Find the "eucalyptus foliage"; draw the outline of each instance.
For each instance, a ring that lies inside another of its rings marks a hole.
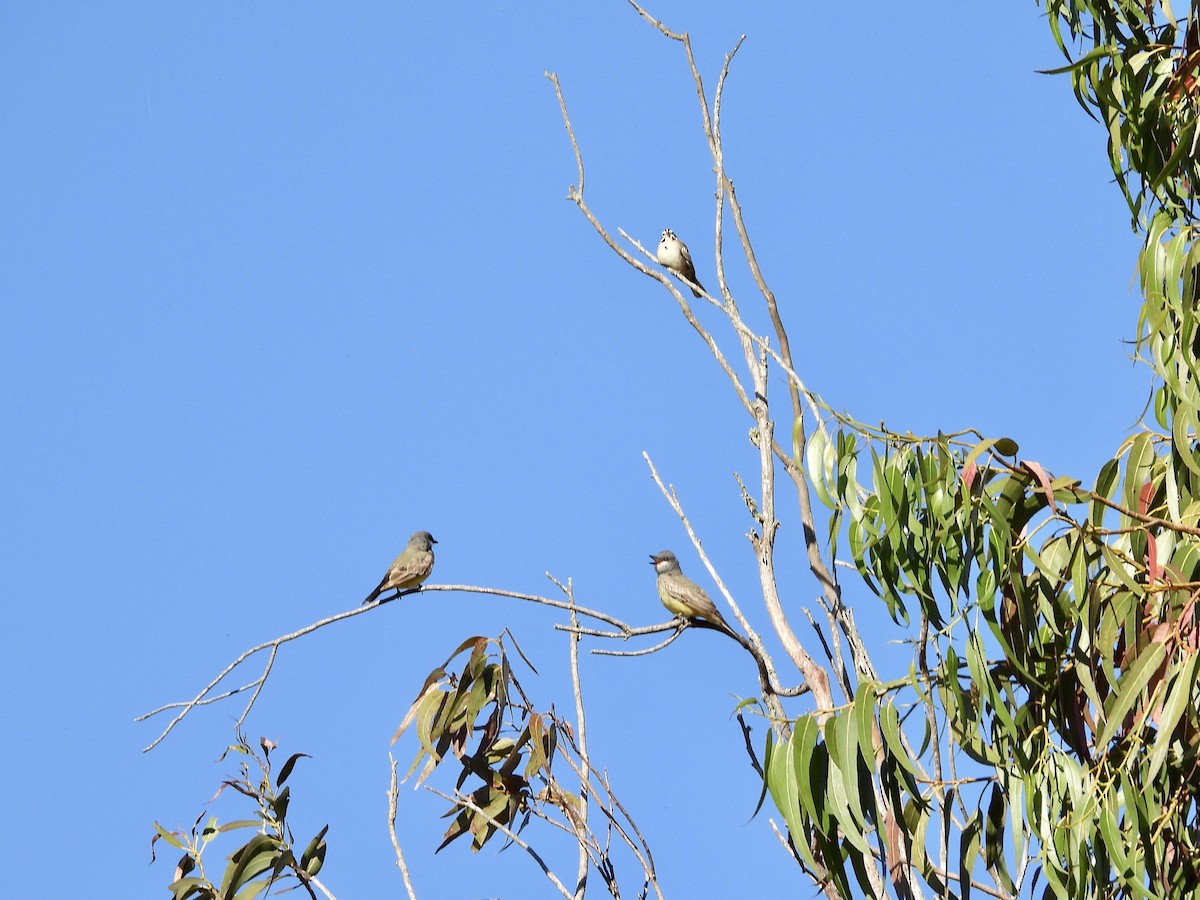
[[[1022,457],[1015,442],[968,435],[918,437],[888,433],[830,414],[807,443],[806,470],[831,514],[830,539],[844,540],[859,574],[911,636],[913,655],[909,677],[885,684],[859,677],[853,699],[844,708],[801,716],[789,735],[768,745],[767,783],[805,867],[841,897],[875,893],[867,871],[878,866],[899,895],[956,895],[1075,897],[1195,897],[1200,881],[1198,660],[1200,656],[1200,485],[1196,238],[1193,191],[1197,178],[1197,68],[1200,52],[1197,12],[1178,20],[1167,2],[1064,2],[1045,3],[1053,36],[1069,61],[1062,69],[1084,109],[1107,127],[1109,160],[1145,245],[1139,260],[1143,305],[1138,327],[1138,354],[1158,375],[1147,422],[1119,446],[1089,487]]]
[[[156,822],[152,848],[159,839],[182,852],[169,887],[173,900],[244,900],[289,890],[302,890],[305,896],[316,898],[314,886],[326,893],[316,879],[323,866],[327,851],[326,838],[329,826],[323,826],[298,855],[288,817],[292,791],[286,783],[297,762],[308,754],[292,753],[272,779],[271,753],[275,746],[267,739],[260,739],[261,756],[239,732],[236,742],[225,750],[245,757],[238,776],[223,780],[211,804],[229,787],[254,807],[250,817],[222,822],[204,809],[188,831],[171,831]],[[214,864],[210,850],[214,841],[238,832],[251,833],[247,840]],[[250,763],[259,771],[252,775]]]

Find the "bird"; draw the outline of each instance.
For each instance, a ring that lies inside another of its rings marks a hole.
[[[683,574],[675,553],[665,550],[650,556],[650,561],[657,573],[657,587],[660,599],[666,609],[675,615],[690,619],[697,618],[703,619],[734,637],[733,631],[702,588]]]
[[[657,250],[657,258],[658,262],[703,290],[696,276],[695,268],[688,247],[675,234],[671,229],[665,229],[662,234]],[[692,291],[694,297],[699,298],[702,294],[693,286]]]
[[[425,581],[431,573],[434,563],[433,545],[437,543],[429,531],[419,531],[412,534],[406,546],[392,563],[380,583],[363,602],[363,606],[372,602],[381,594],[392,589],[401,590],[417,587]]]

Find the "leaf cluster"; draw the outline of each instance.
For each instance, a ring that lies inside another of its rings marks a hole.
[[[550,784],[551,768],[559,741],[559,724],[552,715],[535,712],[525,699],[500,640],[474,636],[464,641],[427,679],[394,736],[393,743],[413,725],[420,747],[409,771],[410,776],[420,768],[416,784],[421,785],[437,767],[452,758],[458,766],[454,790],[460,794],[469,781],[474,785],[465,796],[469,805],[456,800],[445,815],[454,817],[437,850],[468,834],[474,851],[480,850],[500,827],[518,832],[527,824],[530,804],[535,794],[534,780],[540,777],[541,785]],[[461,654],[468,653],[460,672],[449,672],[447,668]]]
[[[967,444],[942,436],[924,439],[844,428],[810,444],[809,473],[836,518],[844,516],[853,563],[899,625],[909,624],[914,607],[921,626],[909,677],[891,685],[861,684],[846,709],[800,717],[789,740],[769,753],[767,785],[788,822],[805,863],[850,893],[846,862],[866,891],[862,870],[874,859],[910,859],[926,881],[940,892],[953,879],[966,894],[980,864],[1003,896],[1019,894],[1023,877],[1005,859],[1014,849],[1035,854],[1032,881],[1042,880],[1048,896],[1092,896],[1111,880],[1121,896],[1170,896],[1200,875],[1196,820],[1200,742],[1197,673],[1200,645],[1200,530],[1193,526],[1200,513],[1200,479],[1173,437],[1142,431],[1102,468],[1093,491],[1068,477],[1055,477],[1036,461],[1016,459],[1017,445],[1004,439]],[[870,447],[870,487],[856,482],[863,446]],[[903,815],[903,825],[880,816],[886,796]],[[919,727],[910,741],[900,724]]]
[[[1088,114],[1102,122],[1108,131],[1108,160],[1132,213],[1135,230],[1159,208],[1173,221],[1192,221],[1195,212],[1194,189],[1199,174],[1196,150],[1200,142],[1197,90],[1200,67],[1200,31],[1195,16],[1178,18],[1168,0],[1046,0],[1045,6],[1054,39],[1070,63],[1050,73],[1069,75],[1077,100]]]
[[[293,835],[287,821],[291,797],[290,787],[285,784],[299,759],[308,754],[296,753],[289,756],[273,780],[270,755],[275,746],[265,738],[260,740],[261,756],[254,751],[241,734],[226,750],[248,757],[240,766],[240,776],[223,781],[212,801],[228,788],[250,800],[255,808],[253,817],[223,822],[203,811],[187,832],[169,830],[157,822],[151,848],[159,839],[184,852],[177,865],[174,878],[169,887],[174,900],[246,900],[270,892],[272,887],[288,888],[301,887],[313,898],[315,878],[323,866],[327,849],[325,838],[329,825],[323,826],[296,857]],[[206,873],[204,855],[212,841],[221,835],[251,829],[256,833],[225,857],[226,863],[219,880],[214,883]],[[258,770],[256,777],[251,777],[251,761]]]

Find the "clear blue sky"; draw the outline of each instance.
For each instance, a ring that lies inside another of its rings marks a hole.
[[[551,593],[543,572],[574,579],[580,602],[644,624],[663,620],[646,554],[673,547],[690,574],[712,587],[640,457],[647,450],[679,492],[710,553],[757,626],[765,630],[734,472],[755,473],[743,412],[666,293],[613,256],[564,196],[576,173],[546,69],[559,73],[588,166],[587,196],[602,219],[652,245],[667,226],[690,242],[702,280],[712,282],[712,177],[684,57],[618,0],[586,4],[9,3],[0,12],[1,343],[5,617],[1,671],[7,804],[0,838],[7,896],[157,897],[170,878],[174,853],[149,866],[151,823],[189,826],[233,763],[215,764],[240,704],[201,709],[152,754],[140,752],[158,731],[133,716],[192,694],[244,648],[360,602],[414,529],[430,529],[440,541],[434,580]],[[830,16],[829,5],[658,3],[651,10],[692,37],[710,91],[724,53],[746,33],[725,100],[726,158],[807,383],[835,407],[915,433],[971,427],[1012,437],[1049,469],[1090,479],[1138,418],[1149,376],[1127,358],[1139,302],[1129,289],[1138,245],[1104,159],[1104,132],[1077,108],[1065,79],[1035,74],[1061,61],[1034,3]],[[384,822],[388,740],[425,675],[465,637],[513,629],[542,672],[524,686],[565,711],[565,645],[548,610],[487,597],[438,593],[406,599],[286,647],[247,728],[309,755],[292,778],[297,836],[331,822],[325,881],[340,898],[400,896]],[[664,890],[673,897],[759,896],[808,887],[752,810],[759,792],[729,710],[755,687],[752,668],[717,634],[693,632],[653,658],[584,660],[592,749],[653,845]],[[522,853],[450,847],[436,857],[442,801],[403,791],[402,837],[422,899],[548,896],[549,886]],[[779,535],[789,610],[814,604],[793,521]],[[880,658],[898,633],[859,582],[845,584]],[[745,309],[753,301],[747,276],[731,275]],[[551,858],[569,876],[573,856]]]

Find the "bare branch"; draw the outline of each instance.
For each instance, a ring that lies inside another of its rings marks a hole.
[[[215,677],[191,700],[168,703],[135,718],[140,722],[171,709],[181,710],[142,752],[147,752],[162,742],[193,709],[233,696],[251,687],[255,690],[237,722],[239,728],[246,719],[271,671],[280,646],[336,622],[373,611],[409,594],[440,591],[450,591],[507,597],[566,610],[610,624],[626,635],[634,634],[634,630],[624,622],[608,614],[542,596],[493,588],[462,585],[426,585],[398,593],[373,605],[361,606],[324,618],[302,628],[252,647],[241,654]],[[261,676],[248,683],[215,696],[207,696],[242,664],[256,654],[265,650],[271,651]]]
[[[554,86],[563,119],[576,160],[578,175],[578,186],[572,186],[569,193],[569,198],[577,195],[581,197],[584,193],[585,181],[584,165],[581,152],[579,148],[567,110],[564,98],[557,74],[547,71],[543,74]]]
[[[576,714],[576,741],[581,763],[579,803],[579,821],[569,817],[579,845],[576,891],[576,900],[583,900],[586,888],[589,860],[583,837],[587,827],[588,805],[591,789],[588,773],[589,769],[589,760],[587,748],[586,721],[579,671],[579,660],[578,645],[581,639],[577,633],[569,635],[569,659]],[[570,606],[571,625],[578,627],[578,616],[574,608],[574,595],[570,583],[565,588]]]
[[[598,649],[593,649],[591,652],[596,655],[604,656],[623,657],[629,657],[649,655],[662,649],[669,645],[676,640],[683,631],[683,626],[677,626],[671,635],[665,640],[651,647],[635,651],[621,651]]]
[[[389,833],[396,857],[397,865],[401,872],[406,891],[410,900],[417,900],[406,863],[399,843],[396,828],[396,821],[398,809],[398,765],[394,757],[389,752],[390,770],[390,784],[388,792],[388,823]]]
[[[606,773],[599,771],[588,762],[587,767],[591,777],[603,787],[602,791],[592,791],[598,806],[607,819],[610,829],[615,831],[635,856],[642,868],[648,884],[653,886],[656,894],[661,900],[662,894],[658,883],[652,855],[648,845],[632,817],[621,803],[613,790]],[[567,753],[562,756],[582,780],[582,763],[578,762]],[[563,728],[561,733],[578,756],[579,749],[569,728]],[[615,814],[614,809],[620,813],[633,835],[632,837]],[[594,834],[589,831],[594,841]]]
[[[145,753],[159,744],[191,710],[201,704],[209,693],[240,665],[252,656],[270,647],[274,651],[279,645],[297,639],[335,622],[350,618],[367,612],[375,607],[361,606],[323,619],[288,634],[260,644],[245,651],[223,670],[190,701],[166,705],[136,718],[135,721],[142,721],[168,709],[182,707],[181,711],[171,721],[155,740],[143,749]],[[269,673],[274,657],[273,651],[268,665],[262,676],[246,685],[260,687]],[[244,688],[227,692],[224,696],[231,696]],[[249,710],[249,705],[243,713],[240,721],[244,719]]]
[[[802,608],[801,612],[805,616],[821,644],[825,654],[830,663],[836,680],[845,700],[849,702],[853,700],[854,692],[854,687],[845,668],[836,622],[832,614],[824,604],[823,596],[818,602],[822,603],[831,627],[829,639],[816,621],[808,608]]]
[[[465,593],[506,597],[569,611],[573,609],[580,615],[610,624],[624,632],[631,629],[623,621],[609,614],[572,604],[568,601],[562,601],[538,595],[495,588],[465,585],[427,585],[422,586],[419,590],[423,592],[432,591],[452,591]]]

